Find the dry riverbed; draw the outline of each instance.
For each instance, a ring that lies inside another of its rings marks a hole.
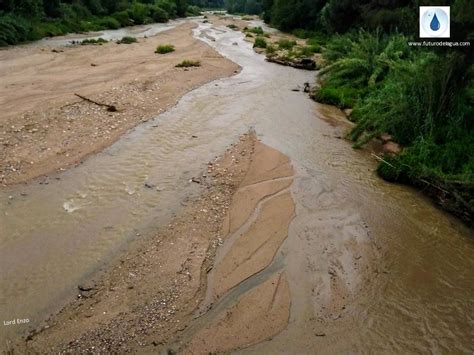
[[[237,73],[241,68],[192,36],[193,23],[188,22],[175,28],[148,38],[139,38],[138,43],[119,45],[113,42],[98,46],[77,46],[57,47],[28,45],[0,51],[0,109],[0,184],[9,185],[28,181],[32,179],[79,163],[87,156],[110,145],[129,129],[161,113],[172,106],[188,91],[210,81]],[[80,99],[74,93],[117,107],[118,112],[110,112],[105,108]],[[173,44],[177,51],[164,55],[154,54],[158,44]],[[199,60],[202,66],[193,68],[174,68],[183,59]]]

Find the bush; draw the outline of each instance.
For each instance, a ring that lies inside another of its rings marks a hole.
[[[120,44],[130,44],[138,42],[136,41],[138,40],[134,37],[127,36],[123,37],[121,37],[123,38],[116,43]]]
[[[150,8],[150,15],[152,19],[154,22],[163,23],[168,21],[169,20],[169,16],[167,12],[162,8],[158,6],[154,6]]]
[[[175,47],[172,45],[166,44],[168,45],[159,45],[155,51],[155,53],[162,54],[170,53],[171,52],[175,51]]]
[[[135,1],[127,11],[130,18],[134,24],[142,24],[146,23],[150,13],[150,7],[144,4]]]
[[[5,46],[15,44],[20,42],[38,39],[41,37],[33,28],[30,23],[21,17],[12,15],[0,16],[0,46]]]
[[[358,99],[365,93],[365,90],[351,87],[349,86],[332,86],[327,84],[316,90],[314,94],[314,98],[316,101],[336,106],[342,109],[352,107],[356,104]]]
[[[182,62],[174,66],[179,68],[184,67],[184,68],[191,67],[197,67],[201,66],[201,65],[200,61],[194,60],[183,60]]]
[[[186,11],[186,16],[197,16],[201,15],[201,11],[200,7],[193,5],[189,5]]]
[[[113,17],[108,16],[97,20],[96,22],[101,28],[112,29],[117,29],[121,27],[121,23],[116,19]]]
[[[247,29],[247,31],[258,35],[264,35],[264,33],[263,29],[259,26],[260,27],[254,27]]]
[[[266,38],[261,37],[257,37],[255,40],[253,47],[256,48],[265,48],[267,47],[267,43],[265,39]]]
[[[83,40],[80,44],[83,45],[101,45],[108,42],[108,41],[102,38],[98,38],[96,39],[87,39]]]
[[[274,53],[275,55],[277,50],[276,47],[270,44],[267,44],[266,49],[266,54],[270,56],[274,55]]]
[[[228,25],[227,26],[227,27],[233,30],[237,30],[239,29],[238,26],[237,26],[234,24],[230,24]]]
[[[126,11],[121,11],[113,14],[112,17],[117,20],[120,24],[122,26],[128,26],[132,24],[132,20],[131,20],[128,12]]]
[[[277,42],[279,49],[283,49],[290,50],[297,44],[296,41],[287,39],[281,39]]]

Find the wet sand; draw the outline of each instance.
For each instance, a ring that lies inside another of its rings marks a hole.
[[[59,47],[28,45],[0,51],[0,110],[0,184],[7,185],[26,182],[36,177],[58,171],[82,161],[86,156],[99,151],[110,145],[131,128],[161,113],[171,107],[187,92],[210,81],[237,73],[240,69],[238,65],[223,57],[203,42],[193,38],[192,33],[195,24],[188,22],[177,27],[148,38],[139,38],[137,44],[119,45],[113,42],[98,46],[63,46]],[[109,112],[106,108],[81,100],[75,93],[88,97],[98,102],[116,106],[119,112]],[[200,60],[201,68],[174,68],[183,59]],[[176,51],[163,55],[153,53],[159,44],[174,44]]]

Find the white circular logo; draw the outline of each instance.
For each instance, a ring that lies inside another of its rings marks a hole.
[[[426,10],[423,15],[421,21],[425,33],[431,37],[439,37],[443,35],[449,27],[449,20],[448,16],[445,11],[439,8],[434,8]]]

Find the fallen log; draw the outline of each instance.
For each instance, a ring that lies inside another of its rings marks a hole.
[[[86,101],[90,102],[99,106],[107,107],[107,111],[112,112],[116,112],[118,111],[116,107],[116,106],[98,102],[81,95],[76,93],[73,94]]]
[[[269,62],[277,63],[277,64],[294,67],[294,68],[308,70],[316,70],[316,65],[315,61],[309,58],[304,58],[297,60],[293,60],[283,59],[277,56],[269,56],[265,59]]]

